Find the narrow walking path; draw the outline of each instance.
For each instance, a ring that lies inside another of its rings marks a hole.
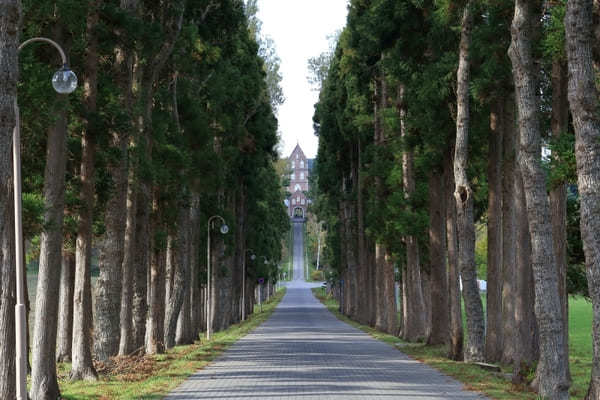
[[[474,393],[463,391],[460,383],[406,356],[396,349],[337,319],[312,294],[310,288],[315,286],[302,280],[303,252],[294,251],[294,280],[289,282],[286,295],[270,319],[252,333],[240,340],[211,365],[193,375],[166,398],[170,400],[191,399],[288,399],[317,400],[394,399],[413,400],[436,399],[480,399],[484,397]],[[300,228],[296,224],[294,234]]]

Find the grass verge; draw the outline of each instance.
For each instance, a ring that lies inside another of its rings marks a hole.
[[[189,376],[198,370],[203,368],[235,342],[253,330],[269,318],[285,294],[285,287],[267,302],[263,304],[263,310],[260,314],[258,310],[242,323],[234,325],[224,331],[215,333],[210,341],[199,341],[192,345],[178,346],[161,355],[138,357],[115,358],[110,364],[96,364],[100,372],[99,380],[95,382],[70,382],[68,378],[69,364],[59,364],[59,384],[63,399],[92,400],[118,400],[161,399]]]
[[[483,393],[492,399],[505,400],[532,400],[537,399],[537,395],[514,385],[506,380],[503,374],[509,371],[504,371],[500,373],[484,370],[478,366],[450,360],[446,358],[447,350],[446,346],[429,346],[419,343],[408,343],[393,335],[387,334],[370,327],[355,322],[339,312],[339,305],[335,299],[327,297],[323,288],[316,288],[312,291],[318,299],[339,319],[367,333],[377,339],[399,348],[404,353],[412,358],[431,366],[445,374],[453,377],[464,384],[465,389]]]

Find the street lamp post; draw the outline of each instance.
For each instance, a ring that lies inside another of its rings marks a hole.
[[[210,340],[211,324],[211,307],[210,303],[211,297],[211,275],[210,248],[211,250],[210,241],[210,229],[212,221],[217,218],[221,220],[222,224],[220,230],[221,234],[228,234],[229,228],[225,221],[222,217],[218,215],[214,215],[209,218],[207,225],[207,288],[206,311],[206,321],[207,325],[206,332],[206,336],[207,340]]]
[[[17,302],[15,306],[16,361],[16,378],[17,400],[27,400],[26,388],[27,370],[26,337],[27,333],[24,291],[22,219],[21,159],[20,154],[20,111],[15,97],[14,107],[16,121],[13,133],[13,169],[14,191],[15,232],[16,288]],[[55,41],[42,37],[36,37],[23,42],[17,50],[20,51],[29,44],[35,42],[44,42],[50,44],[56,48],[60,54],[63,66],[53,75],[52,85],[56,92],[63,94],[73,93],[77,86],[77,77],[68,67],[66,55],[62,48]]]
[[[242,286],[242,299],[241,306],[242,304],[241,318],[243,322],[245,319],[245,292],[246,264],[246,252],[251,251],[249,252],[253,252],[253,250],[251,249],[246,249],[244,253],[243,262]],[[252,261],[253,260],[257,257],[253,253],[250,257]]]

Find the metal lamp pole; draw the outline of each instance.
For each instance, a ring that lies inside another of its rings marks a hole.
[[[23,250],[22,207],[21,168],[20,145],[20,111],[15,97],[14,107],[16,121],[13,133],[13,168],[14,190],[15,234],[16,288],[15,322],[16,346],[16,380],[17,400],[27,400],[26,382],[27,376],[27,370],[26,337],[27,333],[24,291]],[[19,53],[26,45],[35,42],[44,42],[53,45],[60,54],[63,66],[60,70],[55,73],[52,79],[52,84],[55,91],[61,94],[73,93],[77,86],[77,77],[68,67],[65,52],[55,41],[41,37],[36,37],[23,42],[18,49]]]
[[[255,252],[251,249],[246,249],[244,255],[243,260],[243,264],[242,285],[242,300],[241,305],[242,303],[241,320],[244,321],[245,319],[245,289],[246,267],[246,252],[250,251],[251,252]],[[252,254],[250,259],[254,260],[257,256],[254,254]]]
[[[210,241],[210,229],[212,221],[217,218],[221,220],[222,224],[220,230],[222,234],[226,234],[229,230],[229,229],[225,221],[222,217],[218,215],[214,215],[209,218],[207,225],[207,284],[206,315],[206,321],[207,325],[206,330],[206,336],[207,340],[210,340],[211,324],[211,306],[210,302],[211,298],[211,267],[210,248],[211,250]]]

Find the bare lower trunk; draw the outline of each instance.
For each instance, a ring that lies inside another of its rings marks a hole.
[[[135,245],[136,245],[135,235],[136,231],[137,197],[136,183],[134,176],[134,167],[130,164],[128,174],[126,208],[126,220],[124,236],[124,250],[122,268],[122,287],[121,298],[120,321],[120,332],[119,355],[123,356],[128,355],[135,350],[134,343],[135,336],[133,330],[133,290],[135,279],[135,267],[134,262],[136,251]]]
[[[449,343],[449,320],[450,312],[448,290],[448,283],[446,263],[446,230],[445,221],[446,207],[444,195],[444,175],[439,171],[434,171],[429,178],[429,214],[430,218],[429,231],[429,248],[430,264],[431,286],[431,332],[426,343],[433,345],[444,344]]]
[[[504,115],[503,100],[497,100],[490,115],[490,130],[488,160],[488,218],[487,281],[487,296],[486,313],[487,317],[486,334],[486,361],[495,363],[501,359],[502,347],[502,226],[502,176],[501,167],[502,163],[503,119]]]
[[[137,206],[135,240],[135,255],[134,260],[135,264],[133,292],[133,348],[137,350],[144,347],[146,330],[146,318],[148,310],[147,293],[148,290],[147,277],[149,269],[150,258],[149,254],[150,250],[149,219],[149,188],[147,183],[142,183],[136,200]]]
[[[515,329],[511,334],[514,347],[513,372],[514,376],[513,381],[520,381],[534,365],[538,358],[538,346],[539,348],[537,329],[534,312],[531,305],[535,303],[535,298],[533,284],[533,276],[531,266],[531,237],[527,220],[527,213],[524,189],[521,175],[518,168],[515,172],[514,189],[514,201],[515,215],[517,223],[515,240],[516,244],[516,263],[514,279],[514,310]]]
[[[198,193],[192,193],[191,217],[190,258],[190,272],[191,277],[190,282],[190,314],[191,321],[190,342],[193,343],[198,337],[203,325],[202,324],[202,309],[204,301],[201,291],[201,286],[199,281],[200,267],[200,259],[198,250],[200,247],[200,214],[199,203],[200,201]]]
[[[422,288],[420,254],[417,238],[414,236],[405,236],[403,240],[406,246],[406,266],[403,276],[403,304],[404,308],[403,319],[403,339],[411,341],[417,341],[426,338],[426,324],[425,305]],[[408,148],[404,148],[402,157],[403,185],[404,197],[409,200],[414,193],[415,188],[413,158],[412,150]],[[405,89],[403,85],[399,85],[398,92],[398,110],[400,117],[401,138],[405,138],[408,134],[406,126],[406,114],[404,94]]]
[[[514,127],[515,120],[513,96],[509,96],[504,108],[505,118],[503,142],[502,212],[502,316],[503,344],[501,358],[503,364],[512,364],[516,357],[516,346],[514,333],[516,329],[515,312],[515,304],[516,288],[515,284],[516,268],[516,218],[515,209],[516,203],[514,194],[515,170],[517,168],[516,161],[515,143],[517,138],[517,133]]]
[[[449,153],[445,158],[444,164],[445,192],[447,196],[446,201],[446,230],[448,262],[448,292],[450,312],[450,341],[449,358],[457,361],[463,359],[463,344],[464,340],[462,316],[461,294],[460,289],[458,265],[458,243],[456,223],[456,204],[453,193],[455,186],[453,171],[453,164],[451,155],[452,149],[451,147]]]
[[[166,257],[166,244],[159,240],[159,230],[164,229],[160,222],[160,205],[158,195],[158,189],[154,188],[153,192],[152,215],[151,253],[149,294],[147,322],[147,327],[145,348],[146,354],[156,354],[163,353],[165,349],[164,336],[165,331],[164,327],[165,315],[165,279]]]
[[[370,287],[369,264],[367,242],[364,221],[363,177],[361,177],[361,152],[360,139],[355,147],[352,168],[352,172],[353,186],[356,191],[356,220],[355,224],[356,238],[358,245],[358,253],[357,276],[361,283],[362,292],[358,299],[358,321],[362,324],[369,325],[370,320],[371,294]]]
[[[591,379],[586,399],[595,400],[600,399],[600,235],[600,193],[598,189],[600,185],[600,123],[599,96],[595,81],[597,77],[593,68],[592,51],[593,37],[592,28],[592,2],[588,0],[574,0],[568,2],[565,20],[569,66],[568,96],[576,135],[576,155],[578,179],[578,188],[580,195],[581,231],[586,261],[586,270],[589,292],[592,301],[594,314],[593,323],[593,347],[594,353],[592,365]]]
[[[95,380],[97,376],[92,361],[91,347],[92,341],[92,317],[88,311],[91,307],[91,262],[92,240],[92,227],[94,196],[93,172],[95,145],[92,138],[84,136],[82,143],[82,164],[81,173],[82,189],[81,193],[83,207],[80,212],[77,238],[76,243],[76,264],[74,294],[73,332],[72,353],[72,361],[71,380]]]
[[[509,52],[513,67],[519,114],[520,146],[520,163],[526,197],[528,218],[531,235],[533,269],[535,285],[535,308],[540,338],[540,360],[538,366],[539,390],[541,396],[559,400],[568,398],[569,381],[567,375],[568,356],[564,347],[565,339],[557,271],[554,256],[550,209],[547,196],[545,174],[540,162],[541,146],[541,139],[539,123],[538,89],[535,79],[536,74],[531,43],[531,25],[537,17],[530,12],[531,3],[521,0],[517,0],[511,30],[512,39]]]
[[[172,348],[175,344],[176,333],[178,317],[181,315],[182,308],[189,285],[189,280],[187,279],[189,267],[188,239],[189,209],[188,205],[182,204],[179,208],[177,224],[177,235],[175,263],[173,271],[173,285],[169,301],[166,307],[165,320],[165,332],[164,339],[166,348]]]
[[[119,349],[120,317],[122,285],[122,267],[124,251],[124,239],[127,216],[127,135],[113,133],[113,145],[119,152],[120,157],[114,164],[109,166],[109,170],[113,183],[112,193],[107,203],[105,214],[105,221],[106,231],[101,243],[99,262],[100,274],[96,283],[96,294],[95,339],[94,346],[97,360],[104,361],[113,356],[117,355]]]
[[[75,279],[75,254],[67,251],[63,251],[62,265],[60,279],[60,292],[59,299],[57,345],[56,362],[71,362],[72,346],[73,322],[73,299]]]
[[[11,145],[16,121],[14,106],[16,100],[18,75],[18,54],[21,8],[20,0],[0,0],[0,71],[0,116],[0,161],[0,399],[12,399],[16,398],[15,377],[15,330],[14,326],[16,297],[15,270],[13,188],[12,159]]]
[[[32,366],[30,396],[34,399],[49,399],[53,400],[60,396],[60,391],[58,386],[56,368],[56,347],[57,319],[60,281],[56,277],[57,270],[61,264],[62,258],[63,226],[66,158],[66,143],[67,127],[66,112],[63,104],[53,127],[49,129],[48,133],[44,188],[44,229],[41,235],[40,257],[36,296],[34,334],[32,352],[33,361]],[[66,100],[62,98],[59,102]]]

